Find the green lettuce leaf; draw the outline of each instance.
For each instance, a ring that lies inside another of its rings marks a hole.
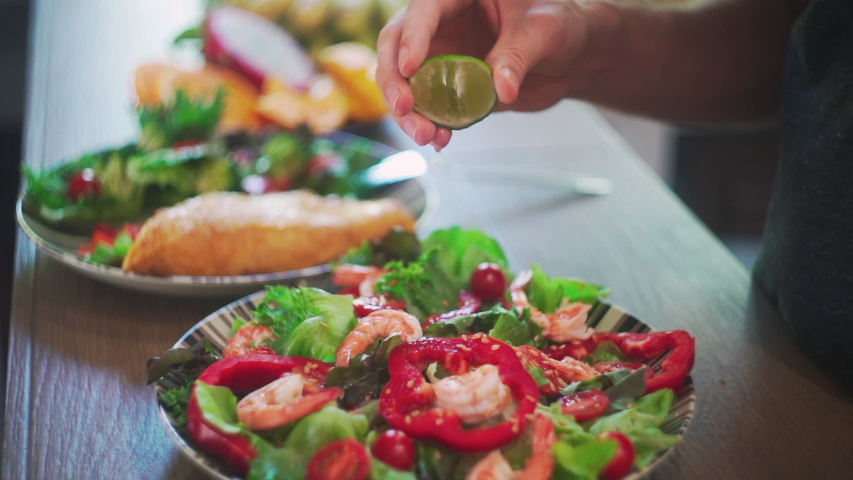
[[[537,406],[537,411],[548,415],[552,420],[554,424],[556,433],[561,441],[573,446],[578,446],[592,441],[596,438],[589,433],[579,424],[575,420],[573,416],[565,415],[562,412],[562,407],[558,401],[549,407],[541,406]]]
[[[679,437],[676,435],[665,434],[659,429],[653,428],[636,431],[628,436],[634,445],[636,458],[635,459],[635,466],[638,468],[643,468],[647,466],[663,451],[674,446],[679,443]]]
[[[225,387],[207,385],[207,384],[197,379],[196,395],[199,407],[205,420],[224,433],[236,434],[245,431],[238,420],[236,407],[238,400],[231,390]]]
[[[607,340],[600,343],[595,350],[585,361],[593,364],[599,362],[625,362],[627,359],[623,356],[621,351],[615,343],[609,340]]]
[[[295,327],[286,340],[287,344],[283,355],[311,357],[327,362],[333,362],[337,351],[346,336],[354,327],[357,321],[352,306],[353,297],[349,295],[335,295],[316,289],[307,289],[306,294],[320,314],[304,321]]]
[[[527,290],[530,303],[538,309],[546,313],[552,313],[558,309],[564,298],[568,298],[569,302],[578,302],[593,304],[604,298],[608,297],[610,292],[607,287],[570,278],[549,278],[541,267],[535,264],[531,267],[533,275]]]
[[[398,470],[391,467],[376,458],[372,458],[371,467],[370,480],[417,480],[417,478],[413,472],[407,472]]]
[[[298,452],[291,448],[273,448],[271,447],[258,449],[258,456],[252,461],[247,480],[303,480],[305,477],[304,467],[301,471],[299,466],[303,463]]]
[[[638,398],[634,404],[634,408],[641,413],[652,415],[664,419],[668,417],[675,398],[675,394],[673,390],[669,389],[662,389]]]
[[[390,262],[399,261],[405,264],[417,261],[421,254],[421,244],[415,234],[395,227],[384,237],[378,241],[366,241],[359,247],[352,249],[340,259],[340,263],[344,263],[371,266],[382,267]]]
[[[501,246],[495,239],[478,230],[464,230],[457,226],[446,229],[438,230],[431,233],[423,242],[424,250],[435,249],[439,251],[439,262],[443,270],[451,281],[454,288],[458,290],[469,288],[470,276],[479,264],[486,262],[495,263],[508,273],[508,262]]]
[[[663,419],[654,415],[639,412],[636,408],[632,408],[602,417],[595,421],[589,429],[589,432],[594,435],[598,435],[610,431],[619,431],[629,435],[635,432],[651,428],[657,428],[662,424]]]
[[[298,463],[295,468],[304,473],[308,463],[319,450],[332,441],[353,438],[364,443],[369,427],[369,423],[365,415],[351,414],[334,406],[328,406],[323,409],[308,416],[298,422],[283,446],[297,453]]]
[[[633,373],[630,369],[621,369],[615,371],[606,373],[591,379],[573,383],[569,385],[561,391],[561,395],[567,395],[586,390],[596,389],[604,391],[618,383],[623,381]]]
[[[617,446],[615,442],[603,440],[593,440],[582,444],[574,446],[564,441],[558,442],[553,451],[556,462],[552,480],[598,480],[599,473],[610,461],[616,453]]]
[[[315,288],[305,287],[292,288],[280,286],[268,287],[266,297],[256,310],[255,314],[259,324],[272,329],[278,339],[270,342],[270,346],[280,355],[313,357],[326,362],[333,361],[338,348],[346,336],[354,327],[357,321],[352,308],[353,297],[349,295],[334,295]]]
[[[548,341],[541,336],[542,331],[541,327],[531,320],[528,309],[520,315],[514,310],[508,310],[499,305],[488,310],[472,314],[459,316],[432,324],[423,331],[426,336],[453,338],[464,334],[483,333],[514,346],[527,345],[532,345],[538,348],[544,348]]]

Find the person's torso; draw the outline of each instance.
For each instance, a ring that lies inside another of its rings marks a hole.
[[[781,127],[781,153],[767,225],[765,229],[763,251],[755,270],[755,278],[778,303],[780,311],[805,349],[824,367],[845,383],[853,384],[853,0],[814,0],[793,27],[782,94]]]

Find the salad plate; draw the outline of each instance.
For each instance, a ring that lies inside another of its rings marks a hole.
[[[279,300],[285,298],[280,290],[276,293],[272,292],[279,287],[268,287],[267,290],[257,292],[232,303],[213,313],[198,323],[182,336],[174,345],[170,352],[181,351],[183,356],[192,351],[200,357],[193,357],[199,359],[203,356],[208,358],[208,362],[201,367],[197,363],[192,367],[186,366],[197,360],[189,362],[184,358],[180,361],[187,362],[179,367],[173,365],[171,370],[161,371],[155,375],[151,373],[152,369],[151,365],[156,361],[161,363],[158,357],[149,362],[149,382],[154,383],[155,399],[157,402],[159,413],[159,417],[172,439],[181,450],[195,463],[208,473],[212,478],[232,480],[240,480],[247,477],[236,475],[233,469],[231,469],[222,462],[222,457],[217,457],[206,452],[192,440],[191,435],[187,434],[186,411],[177,413],[174,408],[174,397],[170,400],[164,400],[170,396],[170,392],[180,391],[182,387],[188,396],[189,392],[188,378],[184,374],[194,368],[203,371],[218,362],[223,362],[231,360],[236,360],[241,355],[248,353],[247,357],[255,357],[254,361],[259,361],[260,354],[256,354],[256,347],[261,345],[261,343],[256,344],[252,342],[251,348],[255,348],[255,350],[236,354],[237,358],[233,357],[234,353],[225,355],[226,360],[221,360],[223,352],[228,348],[233,348],[228,340],[237,336],[240,328],[257,324],[258,320],[265,315],[270,315],[270,305],[272,305],[273,310],[284,311],[287,316],[287,308]],[[654,388],[661,388],[669,391],[663,392],[658,389],[657,393],[666,393],[669,397],[668,401],[672,403],[663,402],[664,407],[660,407],[659,399],[665,397],[665,395],[656,395],[648,392],[652,391],[650,376],[655,376],[661,374],[661,378],[667,376],[661,372],[664,372],[673,365],[666,366],[667,358],[679,356],[674,353],[682,346],[672,346],[667,350],[662,353],[658,352],[649,356],[642,367],[638,367],[637,364],[625,363],[618,363],[634,361],[629,359],[634,357],[624,357],[625,359],[616,359],[609,357],[606,359],[615,361],[601,361],[605,358],[603,353],[599,356],[599,350],[597,347],[594,353],[588,354],[587,359],[595,357],[599,363],[594,365],[597,370],[599,365],[618,365],[617,369],[629,368],[634,369],[632,373],[639,373],[643,378],[643,371],[636,371],[637,367],[642,370],[649,369],[645,372],[645,376],[649,383],[644,385],[641,381],[640,393],[645,389],[645,394],[639,393],[632,397],[630,401],[622,399],[623,404],[619,404],[619,395],[624,393],[627,384],[636,381],[636,375],[633,376],[634,380],[629,381],[623,376],[618,380],[614,377],[608,376],[616,370],[611,369],[598,370],[598,372],[609,372],[607,373],[595,373],[600,376],[585,382],[594,382],[590,385],[605,385],[590,387],[583,381],[570,384],[568,388],[574,388],[573,392],[577,392],[586,393],[585,388],[590,388],[595,389],[600,388],[608,395],[613,395],[610,406],[621,405],[614,410],[608,410],[607,416],[600,411],[598,420],[611,420],[605,417],[612,417],[615,422],[615,417],[623,413],[638,413],[635,417],[628,416],[620,420],[637,423],[644,421],[639,419],[641,417],[648,419],[649,417],[644,413],[633,412],[635,405],[639,406],[641,403],[657,405],[659,420],[651,430],[657,432],[658,437],[648,437],[648,442],[642,446],[637,446],[637,465],[628,473],[624,473],[619,478],[623,479],[637,480],[643,478],[670,453],[676,448],[689,426],[694,413],[696,398],[692,379],[689,375],[689,368],[683,372],[684,376],[681,377],[680,387],[667,387],[663,388],[659,386]],[[589,307],[586,311],[585,325],[596,332],[592,338],[599,338],[599,334],[604,338],[611,338],[607,332],[623,332],[629,335],[637,335],[641,337],[646,334],[666,336],[673,333],[685,335],[690,338],[686,332],[680,331],[668,332],[656,331],[654,328],[635,317],[623,308],[605,301],[601,298],[594,300],[590,300]],[[453,315],[470,315],[470,313],[465,313],[453,312],[443,316],[436,322],[430,325],[429,319],[423,324],[432,326],[430,328],[424,327],[424,336],[428,330],[432,330],[429,336],[445,337],[462,343],[484,338],[482,333],[474,334],[473,338],[470,335],[472,330],[468,330],[469,336],[462,335],[458,337],[454,335],[447,335],[447,331],[440,327],[435,331],[432,327],[439,323],[445,322],[449,324],[453,324],[462,317]],[[354,397],[351,397],[344,386],[343,395],[338,397],[338,402],[342,408],[349,408],[353,405],[360,401],[364,392],[360,390],[354,396],[359,398],[356,402],[352,402]],[[420,465],[416,464],[414,472],[406,472],[404,476],[400,476],[399,478],[414,479],[434,478],[433,474],[425,474],[425,470],[421,469]],[[537,417],[541,411],[549,411],[554,412],[554,409],[549,407],[558,407],[566,396],[548,406],[548,402],[536,405],[541,409],[535,410]],[[535,270],[539,267],[534,267],[533,274],[535,283],[537,274],[540,282],[543,277],[548,281],[541,269]],[[590,420],[583,428],[595,434],[600,434],[601,428],[597,430],[594,424],[590,429],[589,424],[595,420]],[[354,365],[359,365],[361,369],[365,367],[359,362],[368,362],[367,358],[363,358],[357,362],[350,361],[349,366],[344,368],[354,369]],[[559,346],[561,347],[566,345],[557,345],[552,343],[550,348],[540,344],[541,352],[550,352],[550,349]],[[614,423],[610,423],[611,427],[603,427],[605,433],[612,433],[611,430],[622,431],[618,429],[626,427],[613,427]],[[501,336],[493,333],[496,329],[490,330],[485,338],[495,340]],[[604,377],[611,379],[615,384],[612,383],[608,386],[606,382],[602,384],[593,383]],[[379,387],[382,396],[391,392],[390,383],[385,387]],[[258,473],[253,471],[247,478],[280,478],[277,476],[254,476]],[[393,356],[395,348],[401,348],[407,345],[404,341],[403,343],[396,346],[393,345],[387,348]],[[341,367],[340,358],[333,361],[336,366],[330,366],[332,372]],[[558,438],[564,438],[567,431],[571,432],[571,429],[566,430],[564,426],[562,430],[558,428],[559,435]],[[359,300],[357,299],[354,303],[357,315],[363,319],[363,313],[359,313]],[[573,417],[563,417],[563,419],[568,418],[575,428],[579,429],[582,424],[578,423],[574,423]],[[690,340],[688,349],[690,352],[690,368],[692,368],[692,340]],[[640,464],[640,448],[645,448],[645,458]],[[370,410],[362,402],[360,407],[356,408],[353,412],[357,412],[363,409]],[[491,307],[506,313],[508,310],[501,310],[500,302]],[[648,402],[641,401],[648,396],[650,401],[652,396],[656,396],[656,400]],[[377,475],[375,469],[369,478],[385,478]],[[565,390],[561,390],[558,395],[573,395]],[[393,365],[397,360],[391,360],[388,365],[393,370]],[[384,404],[380,400],[378,409],[385,409]],[[591,286],[597,288],[599,286],[592,284],[583,284],[585,288]],[[627,343],[621,344],[623,348],[633,348]],[[550,377],[553,372],[546,369],[545,374]],[[380,349],[383,341],[380,339],[376,350]],[[541,392],[543,384],[538,379],[537,381]],[[516,354],[524,361],[521,353],[509,351]],[[385,410],[380,410],[385,417],[390,422],[390,418],[385,415]],[[540,339],[538,335],[532,338],[531,342]],[[553,478],[565,478],[555,473]],[[276,349],[276,354],[280,354],[277,350],[280,346],[273,345]],[[197,370],[192,376],[197,377],[199,374]],[[582,290],[589,296],[590,290]],[[278,298],[272,304],[270,298]],[[490,345],[493,351],[499,347]],[[631,367],[622,367],[622,365],[635,365]],[[598,436],[599,440],[590,440],[593,441],[601,441],[602,436]],[[419,446],[417,451],[419,457],[421,451]],[[369,402],[368,398],[377,398],[368,396],[364,399]],[[509,348],[513,348],[511,342],[508,342]],[[525,346],[523,344],[517,348],[520,350]],[[330,380],[334,373],[328,373]],[[565,406],[563,410],[565,416],[569,414],[566,413]],[[329,295],[328,293],[320,292],[321,295]],[[365,373],[360,370],[358,375],[362,375]],[[603,286],[598,292],[604,292]],[[545,401],[544,395],[539,401]],[[299,428],[300,423],[296,423],[296,428]],[[557,459],[558,464],[564,460]],[[353,385],[345,382],[342,385]],[[427,368],[427,376],[431,375]],[[627,372],[627,370],[619,370],[619,372]],[[578,415],[577,420],[580,422],[581,418]],[[649,430],[645,430],[645,434],[649,434]],[[614,414],[609,413],[613,411],[619,412]],[[394,373],[391,373],[392,383]],[[201,415],[207,415],[205,410]],[[370,435],[368,435],[368,444],[370,441]],[[269,351],[264,354],[270,354],[273,352]],[[373,463],[378,462],[374,457]],[[184,366],[190,370],[183,370]],[[461,345],[455,346],[464,349]],[[535,378],[537,377],[532,372],[531,374]],[[449,477],[439,476],[442,478],[451,478]],[[684,361],[683,356],[679,361]],[[435,457],[440,459],[440,454]],[[345,304],[349,300],[343,300]],[[522,314],[517,318],[523,318]],[[471,325],[470,321],[465,325]],[[363,356],[368,357],[367,352]],[[477,328],[482,327],[481,323]],[[320,358],[318,355],[313,358]],[[530,368],[526,367],[529,373]],[[436,379],[431,377],[433,382]],[[556,303],[561,303],[558,299]],[[260,324],[265,324],[262,320]],[[429,337],[424,337],[422,341]],[[205,388],[210,388],[206,384]],[[620,389],[620,393],[615,392]],[[535,425],[532,421],[530,425]],[[654,444],[654,448],[649,446]],[[297,476],[298,478],[304,478],[301,476]],[[397,476],[388,478],[398,478]],[[311,352],[310,344],[308,347]],[[659,348],[659,345],[653,348]],[[339,374],[337,378],[342,377]],[[557,421],[555,416],[555,425]],[[237,422],[236,416],[234,422]],[[377,420],[371,420],[372,423]],[[624,430],[626,433],[630,430]],[[642,435],[643,431],[638,433]],[[401,474],[399,471],[395,474]],[[579,382],[581,386],[577,386]],[[630,424],[627,428],[631,428]],[[556,284],[549,284],[552,286]],[[475,326],[479,324],[474,323]],[[520,337],[513,337],[517,339]],[[607,294],[601,296],[607,296]]]
[[[232,299],[249,294],[271,284],[294,285],[309,285],[321,288],[331,288],[331,270],[329,263],[296,270],[247,275],[207,276],[174,275],[164,276],[148,275],[125,271],[120,267],[91,261],[80,253],[80,248],[91,242],[91,235],[55,227],[28,207],[26,189],[19,196],[16,206],[16,218],[23,231],[42,253],[79,273],[92,279],[125,289],[166,296],[197,298],[215,298]],[[420,175],[403,175],[396,181],[386,178],[372,190],[368,198],[396,198],[416,220],[416,228],[430,222],[438,205],[438,195],[430,180]],[[371,141],[372,148],[369,153],[378,162],[372,171],[381,171],[385,160],[398,165],[403,161],[419,155],[415,152],[399,152],[389,146]],[[343,132],[334,132],[326,137],[336,145],[343,145],[354,139],[364,142],[368,140]]]

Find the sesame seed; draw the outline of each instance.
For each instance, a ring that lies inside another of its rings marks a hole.
[[[411,424],[412,420],[412,417],[410,415],[406,415],[405,419],[404,419],[406,424]]]
[[[436,423],[437,427],[438,426],[442,425],[444,423],[444,419],[442,418],[437,418],[435,423]]]
[[[525,417],[526,418],[531,421],[534,420],[534,414],[530,413],[531,414],[526,414]]]
[[[466,346],[462,345],[460,345],[460,349],[464,351],[468,352],[472,351],[472,349]]]
[[[485,345],[486,344],[490,343],[490,340],[486,337],[484,336],[482,337],[482,341]]]
[[[522,352],[517,350],[516,353],[518,357],[522,357],[523,355],[523,353]]]
[[[491,348],[492,351],[497,351],[500,347],[500,346],[496,344],[495,346],[494,344]]]
[[[513,433],[518,433],[520,430],[520,428],[518,424],[513,424],[512,429],[511,429]]]
[[[409,380],[406,384],[406,387],[409,388],[413,388],[414,384],[414,382],[413,380]]]
[[[526,399],[532,402],[536,402],[537,400],[533,397],[529,395],[528,396],[527,394]]]
[[[465,347],[463,344],[459,344],[455,345],[456,348],[460,348],[461,349]]]
[[[391,393],[391,389],[389,388],[384,391],[384,392],[386,395],[390,395]]]

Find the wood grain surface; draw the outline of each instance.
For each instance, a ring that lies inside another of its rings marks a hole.
[[[578,197],[550,188],[488,185],[475,178],[434,176],[442,200],[432,228],[457,224],[484,229],[501,240],[515,269],[539,262],[550,274],[575,276],[612,286],[612,300],[658,329],[685,328],[698,337],[694,375],[698,398],[696,416],[680,447],[652,474],[651,478],[732,479],[844,478],[853,468],[853,403],[804,357],[774,311],[752,287],[748,272],[683,206],[588,105],[568,101],[540,114],[499,114],[466,131],[458,132],[450,147],[431,158],[528,170],[599,173],[614,180],[614,193],[604,197]],[[2,479],[192,479],[205,477],[172,444],[158,418],[153,389],[145,385],[145,361],[171,346],[188,328],[227,301],[198,301],[160,298],[118,289],[83,278],[41,255],[19,232],[10,337],[9,372],[2,463]],[[122,143],[136,134],[130,108],[131,74],[138,62],[167,58],[169,39],[199,18],[199,4],[181,0],[46,0],[35,3],[24,161],[33,166],[50,165],[91,149]],[[391,124],[369,132],[402,148],[412,147]]]

